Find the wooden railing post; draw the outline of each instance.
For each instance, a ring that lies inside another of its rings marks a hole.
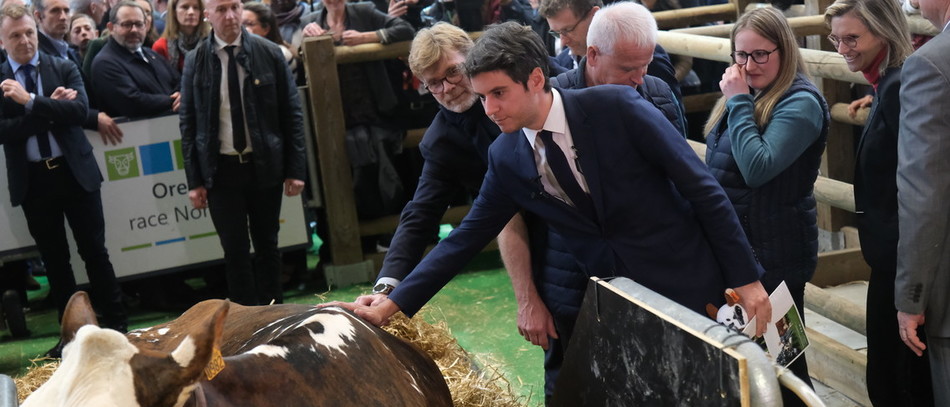
[[[304,61],[308,84],[314,140],[322,182],[324,204],[328,220],[331,224],[328,237],[333,266],[361,265],[365,263],[362,255],[350,165],[344,144],[345,132],[344,117],[333,41],[330,35],[304,40]],[[373,277],[371,265],[368,272],[361,267],[332,275],[333,269],[326,269],[328,283],[344,284],[368,280]]]

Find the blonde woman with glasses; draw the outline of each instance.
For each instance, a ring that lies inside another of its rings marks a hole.
[[[765,270],[761,280],[767,291],[774,291],[783,280],[788,286],[800,314],[803,315],[804,284],[811,279],[817,264],[818,234],[813,186],[817,176],[829,121],[829,110],[821,94],[805,76],[805,69],[796,40],[783,15],[776,9],[769,7],[746,12],[735,24],[731,37],[733,64],[724,72],[720,85],[723,96],[714,109],[706,126],[707,144],[706,163],[729,197],[751,244],[754,254]],[[800,379],[810,381],[803,354],[789,367]],[[804,405],[790,392],[783,389],[784,405]]]

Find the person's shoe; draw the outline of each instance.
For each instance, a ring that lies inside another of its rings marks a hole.
[[[62,359],[62,352],[64,344],[63,345],[62,340],[59,340],[56,345],[55,345],[43,355],[46,357],[49,358]]]

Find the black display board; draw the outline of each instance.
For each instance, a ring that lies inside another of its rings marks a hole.
[[[746,375],[744,356],[702,333],[700,329],[687,326],[652,306],[633,297],[600,280],[591,279],[556,386],[553,405],[566,407],[589,406],[743,406],[749,404],[749,391],[740,384]]]

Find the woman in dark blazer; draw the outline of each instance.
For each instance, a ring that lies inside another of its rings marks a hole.
[[[862,253],[872,270],[867,294],[867,339],[868,345],[867,386],[870,399],[875,406],[933,406],[929,365],[927,358],[916,357],[902,342],[899,335],[894,296],[898,237],[898,210],[896,176],[900,104],[901,66],[912,51],[909,29],[898,4],[892,0],[839,0],[827,9],[824,19],[831,29],[829,39],[846,61],[851,71],[862,72],[874,89],[873,103],[858,146],[854,181],[855,199]]]

